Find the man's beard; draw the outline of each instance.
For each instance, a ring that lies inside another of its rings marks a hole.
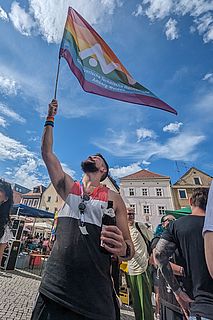
[[[86,173],[97,172],[98,170],[98,169],[95,164],[96,163],[89,161],[91,160],[86,160],[81,162],[81,167],[84,173]]]

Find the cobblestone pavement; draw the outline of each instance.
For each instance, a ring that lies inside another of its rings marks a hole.
[[[30,320],[32,310],[33,306],[40,282],[40,277],[21,271],[0,271],[0,320]],[[124,307],[121,311],[121,320],[134,320],[134,315],[130,307]]]

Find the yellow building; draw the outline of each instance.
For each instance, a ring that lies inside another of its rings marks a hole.
[[[209,188],[212,180],[211,176],[198,169],[194,167],[192,167],[172,186],[173,194],[173,198],[175,209],[179,209],[184,207],[189,206],[189,199],[191,196],[194,189],[198,187],[207,188]]]
[[[49,184],[49,185],[43,193],[41,199],[39,209],[47,211],[54,213],[63,207],[64,203],[63,199],[58,195],[52,183]]]
[[[116,191],[114,192],[119,193],[119,188],[116,182],[111,176],[107,176],[106,179],[101,182],[101,184],[102,184],[107,187],[113,191]]]

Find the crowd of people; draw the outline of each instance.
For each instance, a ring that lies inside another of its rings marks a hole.
[[[80,164],[84,173],[82,181],[74,181],[68,174],[64,172],[60,162],[53,151],[53,135],[54,121],[58,107],[57,101],[53,100],[49,106],[42,142],[42,155],[54,187],[65,203],[63,209],[59,212],[54,244],[42,278],[38,297],[30,320],[116,320],[120,319],[118,293],[119,273],[117,268],[122,261],[127,261],[128,267],[126,280],[130,290],[136,320],[213,320],[213,248],[212,244],[213,230],[213,185],[210,190],[203,188],[196,188],[193,193],[190,202],[192,213],[178,219],[171,215],[166,215],[162,217],[161,223],[153,234],[146,224],[135,221],[135,213],[133,209],[126,207],[120,195],[109,189],[101,183],[107,176],[109,171],[108,163],[101,154],[91,155]],[[11,188],[0,183],[0,257],[9,236],[9,210],[12,203],[11,196]],[[26,239],[26,246],[37,245],[45,255],[49,249],[49,239],[41,239],[37,237]],[[155,308],[152,300],[153,292],[155,297]],[[7,214],[4,209],[7,203]]]
[[[51,247],[50,242],[50,238],[45,238],[41,235],[37,234],[33,236],[32,234],[28,234],[28,235],[23,237],[22,240],[22,250],[27,251],[37,251],[43,254],[49,254],[50,252]]]

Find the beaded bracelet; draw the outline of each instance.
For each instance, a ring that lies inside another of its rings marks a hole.
[[[45,125],[45,127],[50,125],[50,126],[54,127],[54,117],[53,116],[48,116],[46,119],[44,127]]]

